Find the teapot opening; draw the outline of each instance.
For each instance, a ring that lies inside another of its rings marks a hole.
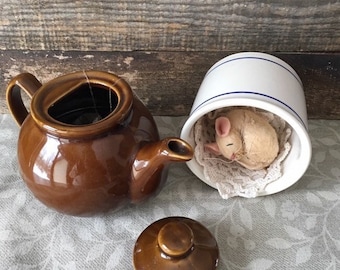
[[[92,124],[97,122],[106,117],[114,111],[118,103],[118,97],[115,91],[103,85],[88,83],[84,83],[70,93],[62,97],[51,106],[48,109],[48,113],[51,117],[60,122],[71,125],[80,126]]]
[[[175,153],[179,155],[190,155],[191,151],[191,149],[187,147],[189,146],[182,141],[176,138],[169,140],[168,145],[169,150],[170,150]]]

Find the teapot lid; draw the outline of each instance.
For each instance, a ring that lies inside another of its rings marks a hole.
[[[140,235],[137,240],[134,249],[134,266],[135,270],[147,270],[160,269],[164,270],[177,269],[183,269],[212,270],[217,268],[219,254],[217,242],[208,229],[198,222],[189,218],[181,217],[168,217],[157,221],[148,226]]]

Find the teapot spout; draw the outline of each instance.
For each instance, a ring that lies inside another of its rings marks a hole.
[[[188,143],[181,139],[173,137],[169,137],[159,141],[149,143],[141,147],[137,153],[132,168],[132,174],[130,186],[130,194],[132,203],[137,203],[153,195],[157,194],[165,182],[167,175],[168,165],[173,162],[183,162],[191,160],[193,156],[193,149]]]

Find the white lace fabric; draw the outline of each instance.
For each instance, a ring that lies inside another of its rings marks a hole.
[[[197,162],[203,167],[203,171],[206,181],[217,188],[222,198],[227,199],[236,196],[251,198],[256,197],[259,192],[263,191],[268,184],[279,179],[282,175],[282,163],[287,156],[291,148],[289,140],[291,133],[291,128],[283,119],[272,113],[253,108],[246,108],[259,114],[268,120],[277,132],[279,141],[279,154],[269,167],[261,170],[249,170],[238,163],[229,160],[221,156],[217,156],[209,152],[204,150],[204,145],[215,141],[215,119],[229,110],[228,108],[223,108],[209,113],[200,118],[196,123],[194,127],[194,139],[196,144],[194,156]]]

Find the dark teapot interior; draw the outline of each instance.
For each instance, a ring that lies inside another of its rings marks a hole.
[[[118,102],[118,98],[116,93],[110,89],[102,85],[85,83],[53,104],[48,110],[49,115],[56,120],[66,124],[75,125],[86,125],[94,123],[106,117],[115,110]]]

